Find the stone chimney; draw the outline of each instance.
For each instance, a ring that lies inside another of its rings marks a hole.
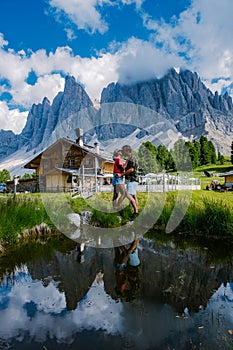
[[[95,149],[97,154],[99,154],[100,148],[99,147],[99,143],[97,142],[94,143]]]
[[[83,133],[83,129],[80,128],[76,128],[75,131],[77,137],[76,142],[78,145],[82,147],[83,145],[83,138],[82,140]]]

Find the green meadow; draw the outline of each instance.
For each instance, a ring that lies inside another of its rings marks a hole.
[[[161,193],[150,193],[149,198],[147,193],[138,192],[139,207],[142,214],[141,220],[146,221],[146,217],[155,218],[155,222],[151,230],[153,231],[164,233],[166,229],[167,224],[175,206],[186,209],[182,220],[172,233],[185,233],[198,235],[202,235],[208,237],[233,237],[233,191],[224,192],[220,192],[216,190],[209,191],[205,190],[206,185],[214,179],[218,179],[220,183],[224,183],[224,178],[215,176],[211,177],[206,177],[203,172],[206,170],[211,173],[221,173],[233,169],[231,164],[228,162],[223,165],[201,167],[195,170],[194,176],[199,177],[203,189],[190,192],[186,195],[185,191]],[[124,200],[120,214],[112,211],[112,193],[98,193],[87,199],[80,198],[72,199],[68,194],[64,195],[62,199],[55,194],[43,194],[43,198],[38,194],[18,194],[14,199],[12,195],[2,195],[0,198],[0,210],[1,214],[0,227],[0,244],[17,242],[19,238],[23,236],[25,229],[30,229],[44,222],[49,227],[51,232],[56,232],[58,231],[54,223],[59,218],[60,222],[66,225],[66,207],[69,207],[73,212],[78,213],[87,210],[93,212],[92,221],[93,225],[105,227],[114,227],[126,224],[130,219],[133,211],[127,199]],[[52,215],[44,205],[46,197],[53,205],[53,211]],[[64,199],[65,197],[66,205],[64,205]]]
[[[218,180],[222,185],[224,182],[224,177],[215,176],[218,174],[227,172],[233,170],[233,166],[230,161],[230,157],[224,157],[226,158],[224,164],[220,164],[216,165],[215,164],[209,165],[201,166],[195,169],[193,172],[194,177],[196,177],[200,179],[202,189],[205,189],[207,184],[210,184],[212,180]],[[214,176],[208,177],[204,175],[204,171],[207,171]]]

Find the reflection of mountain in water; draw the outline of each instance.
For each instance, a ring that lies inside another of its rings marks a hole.
[[[182,312],[186,306],[191,311],[197,311],[200,305],[205,306],[214,292],[223,283],[233,278],[232,268],[230,264],[213,266],[209,262],[207,256],[197,250],[176,250],[170,245],[159,245],[142,239],[139,253],[141,262],[140,273],[140,282],[138,295],[144,299],[153,300],[157,300],[172,305],[177,311]],[[99,272],[103,272],[103,280],[106,293],[113,299],[118,298],[115,289],[114,249],[95,249],[86,247],[84,253],[85,261],[81,264],[77,261],[78,253],[77,249],[65,254],[56,251],[48,261],[42,259],[38,261],[27,264],[29,272],[33,279],[42,279],[45,287],[49,284],[51,279],[57,282],[57,288],[65,293],[67,309],[72,310],[76,308],[78,301],[82,299],[88,291]]]

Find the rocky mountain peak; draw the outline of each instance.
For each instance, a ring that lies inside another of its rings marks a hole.
[[[125,126],[129,122],[131,126],[137,126],[139,121],[143,121],[142,126],[146,128],[145,135],[149,135],[152,130],[157,130],[158,118],[164,121],[163,132],[168,126],[174,135],[200,138],[201,135],[205,135],[212,140],[219,151],[224,154],[229,154],[233,135],[233,110],[232,99],[226,91],[222,96],[217,92],[213,93],[206,87],[197,74],[183,68],[178,72],[172,67],[164,77],[128,85],[113,82],[103,89],[98,110],[94,108],[92,101],[81,84],[77,83],[73,76],[66,76],[64,91],[57,94],[52,103],[45,97],[41,103],[33,105],[28,115],[27,122],[21,134],[17,135],[3,131],[0,132],[0,143],[1,151],[0,155],[2,159],[13,152],[26,146],[28,150],[39,150],[47,146],[53,132],[62,122],[70,119],[75,120],[76,127],[80,127],[87,131],[94,127],[98,135],[98,124],[122,123],[122,127],[118,127],[117,137],[127,137],[136,133],[135,128],[127,127],[127,136]],[[103,107],[116,102],[128,103],[132,105],[148,107],[153,113],[141,115],[136,109],[130,116],[122,110],[120,118],[112,113],[110,109]],[[113,140],[113,134],[108,133],[105,126],[104,133],[105,142],[108,136]],[[55,136],[60,137],[64,135],[57,131]],[[79,112],[88,109],[88,113]],[[102,137],[100,132],[100,143]],[[151,137],[153,143],[155,138]]]
[[[47,97],[44,97],[42,103],[33,104],[29,112],[26,124],[21,133],[15,150],[22,148],[23,146],[27,146],[28,151],[38,147],[43,148],[43,145],[47,143],[50,136],[58,124],[67,119],[72,114],[78,113],[81,109],[93,106],[93,103],[82,86],[77,82],[73,76],[66,76],[65,83],[64,92],[59,92],[52,102],[52,105]],[[2,157],[8,153],[3,145]]]
[[[204,84],[196,72],[194,73],[186,69],[181,69],[179,73],[172,67],[163,78],[144,81],[129,85],[113,84],[109,84],[102,92],[101,99],[101,103],[114,102],[130,102],[147,107],[157,112],[165,117],[169,120],[173,120],[178,130],[186,137],[194,136],[198,138],[203,134],[209,135],[212,140],[220,151],[227,155],[227,147],[230,149],[231,138],[233,134],[233,125],[232,127],[233,115],[232,100],[228,93],[220,95],[216,92],[214,95]],[[222,136],[219,142],[219,135],[214,133],[214,129],[220,130],[220,132],[226,136],[225,143]]]

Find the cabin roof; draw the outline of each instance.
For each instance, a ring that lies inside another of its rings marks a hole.
[[[73,146],[78,146],[76,147],[80,148],[89,153],[91,153],[96,156],[105,160],[109,161],[113,163],[113,157],[111,153],[107,152],[104,150],[100,148],[99,151],[99,153],[97,153],[97,149],[93,146],[87,144],[83,144],[83,146],[81,146],[74,141],[70,139],[65,138],[63,137],[62,139],[69,143]]]
[[[64,137],[59,139],[54,143],[45,149],[24,165],[24,168],[36,168],[39,166],[40,162],[43,152],[44,152],[52,148],[56,145],[62,142],[68,143],[69,144],[74,147],[81,149],[86,153],[92,154],[94,156],[108,162],[113,163],[113,159],[112,154],[100,148],[99,151],[93,146],[86,144],[82,146],[78,144],[74,141],[70,139]]]
[[[57,171],[72,175],[80,175],[81,173],[80,169],[75,169],[63,168],[55,167],[55,168]],[[92,168],[88,169],[89,168],[86,168],[84,174],[85,178],[87,176],[92,176],[94,175],[94,171],[89,173],[89,170],[92,170]],[[97,173],[97,177],[112,177],[112,174],[107,174],[109,173],[105,174],[106,173],[101,174]]]
[[[80,175],[80,169],[76,170],[77,169],[73,169],[65,168],[55,167],[56,170],[69,174],[74,175]]]
[[[224,177],[233,175],[233,170],[229,171],[225,173],[218,174],[219,177]]]

